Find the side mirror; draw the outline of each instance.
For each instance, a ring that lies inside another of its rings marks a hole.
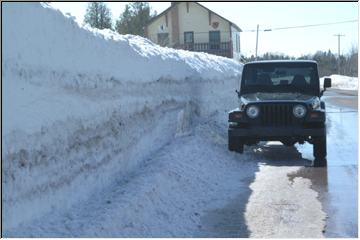
[[[238,98],[240,98],[240,92],[237,90],[234,91],[237,93]]]
[[[331,86],[331,78],[324,78],[324,83],[323,88],[325,88],[321,91],[320,96],[324,96],[323,95],[326,90],[326,88],[330,88]]]
[[[331,86],[331,78],[325,78],[324,81],[324,89],[332,87]]]

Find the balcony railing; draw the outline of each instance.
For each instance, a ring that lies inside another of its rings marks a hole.
[[[181,49],[198,52],[204,52],[220,56],[227,57],[231,58],[232,56],[231,45],[232,47],[231,42],[222,42],[218,43],[188,43],[177,46]]]

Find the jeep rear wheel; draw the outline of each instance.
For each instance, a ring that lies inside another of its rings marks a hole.
[[[228,149],[231,151],[235,151],[239,153],[243,153],[244,145],[243,141],[240,140],[242,139],[235,137],[230,137],[229,135],[228,140]]]
[[[235,151],[236,143],[235,145],[235,140],[234,138],[229,136],[228,139],[228,150],[231,151]]]
[[[314,167],[324,167],[327,165],[327,161],[326,157],[327,153],[326,138],[326,136],[322,136],[324,137],[316,137],[314,138],[313,147],[313,154],[315,158],[314,163]]]

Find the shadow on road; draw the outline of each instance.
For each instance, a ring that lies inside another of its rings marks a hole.
[[[264,164],[274,166],[312,166],[312,161],[308,159],[303,158],[300,152],[294,147],[289,147],[285,146],[278,142],[267,142],[269,143],[261,144],[256,146],[250,147],[250,152],[253,156],[254,160],[261,164]]]

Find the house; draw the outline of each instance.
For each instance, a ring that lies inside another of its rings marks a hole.
[[[242,31],[237,25],[196,2],[171,2],[171,6],[150,20],[145,27],[145,33],[147,38],[160,45],[180,49],[203,52],[240,60],[240,32]]]

